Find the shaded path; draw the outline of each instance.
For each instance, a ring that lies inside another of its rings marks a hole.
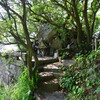
[[[62,74],[61,70],[60,72],[60,68],[59,66],[63,65],[68,66],[72,64],[73,62],[73,60],[63,60],[63,63],[58,62],[50,64],[40,67],[39,71],[41,72],[39,72],[40,80],[38,86],[38,88],[36,92],[36,97],[37,99],[35,100],[64,100],[64,99],[66,95],[61,89],[59,86],[58,81],[59,83],[59,78]]]

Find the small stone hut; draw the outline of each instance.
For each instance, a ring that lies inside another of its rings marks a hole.
[[[39,42],[38,48],[40,52],[44,52],[44,55],[55,55],[53,54],[57,51],[55,50],[62,49],[63,47],[66,48],[67,48],[68,42],[68,37],[66,36],[64,36],[64,38],[67,38],[63,41],[65,42],[62,42],[63,37],[62,36],[60,39],[56,30],[57,29],[53,29],[50,24],[44,23],[46,24],[42,24],[39,26],[38,35],[37,33],[37,38]]]

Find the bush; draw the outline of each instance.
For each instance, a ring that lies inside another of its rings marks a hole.
[[[28,77],[28,71],[26,68],[25,70],[22,74],[20,78],[19,76],[18,82],[13,85],[9,86],[6,86],[0,89],[0,100],[31,100],[31,99],[35,97],[33,96],[32,95],[32,91],[33,93],[36,88],[35,83],[34,85],[34,80],[32,79],[31,81]]]
[[[96,73],[95,67],[96,69],[95,61],[99,53],[97,50],[97,52],[93,51],[88,55],[83,55],[83,54],[79,56],[76,59],[75,63],[71,66],[65,67],[67,66],[62,66],[63,72],[63,77],[61,77],[60,82],[60,86],[73,94],[73,95],[78,97],[79,99],[84,98],[86,99],[84,100],[91,100],[87,98],[91,98],[92,96],[96,98],[98,97],[96,96],[99,91],[100,94],[100,83],[99,78],[100,80],[100,75],[97,71]]]

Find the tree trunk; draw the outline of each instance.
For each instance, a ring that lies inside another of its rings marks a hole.
[[[28,50],[28,54],[27,63],[29,72],[29,76],[31,80],[33,76],[35,80],[35,73],[38,68],[38,59],[36,53],[32,50],[31,46]],[[35,62],[34,66],[33,66],[32,62],[33,64],[32,59],[32,55],[34,58]]]
[[[90,44],[92,41],[92,37],[90,31],[91,33],[90,28],[88,19],[87,10],[88,0],[84,0],[83,7],[83,15],[86,28],[87,36],[88,40],[88,44]]]
[[[81,45],[83,36],[82,31],[82,27],[81,23],[77,23],[77,29],[78,27],[77,32],[77,39],[78,45]]]
[[[27,58],[28,56],[27,61],[27,63],[29,74],[30,79],[32,79],[33,74],[32,73],[32,55],[30,47],[27,55],[28,55]]]
[[[73,5],[73,9],[75,14],[75,19],[74,19],[77,25],[77,39],[78,45],[81,45],[82,41],[82,34],[83,36],[82,31],[82,24],[81,24],[79,15],[77,5],[75,0],[71,0]]]

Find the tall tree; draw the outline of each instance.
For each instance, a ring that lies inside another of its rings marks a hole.
[[[70,28],[72,28],[73,30],[73,28],[77,30],[77,41],[79,45],[81,44],[84,39],[84,35],[86,35],[88,44],[91,44],[92,36],[95,30],[94,29],[96,21],[97,13],[99,11],[100,5],[100,0],[47,0],[49,1],[43,0],[38,0],[38,2],[36,6],[34,4],[34,0],[33,1],[33,8],[31,5],[30,9],[33,14],[33,15],[37,15],[34,17],[37,17],[43,21],[43,20],[47,22],[48,23],[52,24],[52,25],[62,29],[67,30]]]
[[[35,78],[35,71],[37,70],[38,64],[38,59],[36,54],[32,48],[32,45],[29,31],[30,29],[31,28],[27,26],[28,20],[27,21],[29,12],[27,12],[26,4],[26,0],[17,0],[19,1],[13,0],[14,1],[10,0],[1,0],[0,3],[0,4],[5,11],[6,11],[5,13],[1,12],[2,18],[1,16],[3,23],[4,21],[3,25],[4,23],[6,28],[7,28],[5,32],[4,30],[4,34],[8,33],[9,34],[15,38],[18,44],[19,42],[22,46],[23,45],[24,48],[26,48],[28,56],[27,59],[28,59],[27,64],[28,62],[29,76],[31,79],[34,75]],[[34,67],[32,67],[32,56],[34,56],[35,62]]]

